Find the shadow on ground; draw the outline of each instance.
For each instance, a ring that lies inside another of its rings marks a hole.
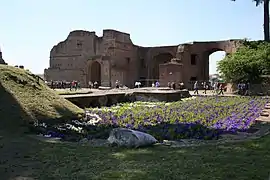
[[[0,139],[1,147],[0,149],[1,157],[0,171],[1,179],[7,179],[19,176],[26,177],[30,177],[41,180],[54,179],[98,179],[102,180],[111,179],[122,179],[126,180],[133,179],[154,179],[200,179],[204,180],[213,179],[267,179],[270,167],[269,142],[269,136],[258,140],[249,142],[216,146],[206,146],[198,148],[181,148],[153,147],[141,149],[103,148],[96,148],[72,144],[51,144],[38,141],[24,137],[12,138],[4,138]],[[11,154],[7,153],[10,148],[16,153]],[[28,147],[28,151],[22,150]]]
[[[33,146],[28,146],[33,142],[26,142],[29,140],[22,141],[21,139],[28,130],[28,123],[36,119],[27,112],[27,109],[23,108],[21,104],[17,100],[12,93],[5,88],[0,81],[0,139],[0,179],[6,180],[7,179],[14,178],[18,175],[25,177],[31,176],[36,169],[42,169],[42,165],[40,161],[35,159],[34,155],[40,151],[39,146],[33,148]],[[68,114],[68,109],[64,109],[59,107],[54,107],[60,115],[64,111],[67,116],[65,116],[65,120],[73,117],[74,113],[70,112]],[[35,112],[35,116],[39,116],[38,112]],[[38,146],[38,142],[36,142]]]

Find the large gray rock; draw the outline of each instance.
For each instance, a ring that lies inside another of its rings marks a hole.
[[[121,147],[129,147],[129,148],[133,147],[137,148],[138,147],[148,146],[157,143],[157,140],[152,136],[146,133],[129,129],[123,128],[116,128],[112,130],[108,139],[108,140],[111,145],[115,145]]]

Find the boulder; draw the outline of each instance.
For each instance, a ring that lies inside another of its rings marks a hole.
[[[152,145],[158,142],[157,141],[157,140],[151,135],[142,132],[124,128],[116,128],[112,130],[108,139],[110,145],[121,147],[127,147],[131,148],[134,147],[134,148]]]

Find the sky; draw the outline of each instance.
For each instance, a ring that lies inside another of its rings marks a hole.
[[[176,45],[187,42],[198,41],[210,41],[232,39],[247,38],[253,40],[263,39],[263,10],[262,6],[256,7],[252,0],[237,0],[235,3],[230,0],[145,0],[67,0],[48,0],[44,1],[30,0],[2,0],[0,4],[0,45],[5,61],[11,65],[23,65],[32,72],[38,74],[43,73],[45,68],[49,67],[49,53],[52,47],[60,41],[65,40],[71,30],[83,30],[96,31],[97,35],[102,36],[102,29],[113,29],[129,33],[134,44],[144,46]],[[210,56],[210,73],[216,73],[216,62],[224,57],[224,52],[216,52]]]

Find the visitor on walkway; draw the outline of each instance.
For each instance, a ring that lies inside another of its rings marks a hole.
[[[249,95],[250,84],[248,83],[246,83],[245,86],[245,93],[244,94],[245,96]]]
[[[246,85],[242,82],[241,81],[238,85],[238,94],[240,95],[244,95],[246,90],[246,86],[245,88]]]
[[[179,85],[180,90],[183,90],[184,88],[184,83],[182,82],[180,82]]]
[[[171,88],[171,82],[168,82],[167,85],[170,90]]]
[[[90,81],[88,82],[88,86],[91,90],[93,88],[93,84],[92,81]]]
[[[141,82],[136,81],[135,84],[135,88],[140,88],[141,84]]]
[[[203,92],[205,95],[208,88],[208,84],[205,82],[203,82],[203,84],[204,92]]]
[[[98,89],[98,82],[96,80],[94,83],[94,88],[97,89]]]
[[[119,89],[120,85],[119,87],[119,81],[117,79],[115,83],[117,89]]]
[[[156,80],[155,87],[159,88],[157,87],[160,87],[160,83],[157,81]]]
[[[220,94],[224,95],[223,91],[224,89],[223,84],[219,84],[219,91],[218,95],[222,95]]]
[[[172,82],[172,86],[173,90],[176,90],[176,86],[175,82]]]
[[[218,82],[215,82],[213,86],[213,92],[212,90],[213,94],[214,95],[218,93],[218,87],[219,89]]]
[[[54,89],[55,87],[54,88],[54,83],[55,82],[51,81],[51,88]]]
[[[194,94],[198,94],[196,95],[200,94],[198,92],[198,84],[197,80],[194,84]]]
[[[73,80],[70,85],[70,91],[72,91],[75,85],[75,81]]]

